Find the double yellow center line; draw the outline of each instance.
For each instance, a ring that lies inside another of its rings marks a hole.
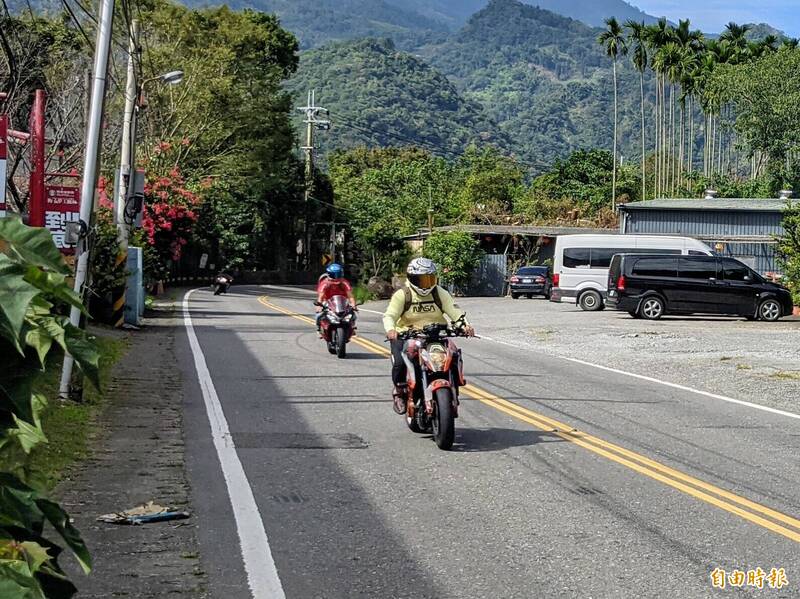
[[[614,462],[735,515],[794,541],[800,543],[800,520],[767,507],[679,471],[625,448],[576,429],[571,426],[530,410],[473,385],[462,387],[462,393],[516,419],[527,423],[543,431],[548,432]],[[265,306],[306,323],[315,324],[315,320],[270,303],[264,295],[258,301]],[[370,340],[355,336],[352,341],[372,352],[386,356],[390,355],[388,349]]]

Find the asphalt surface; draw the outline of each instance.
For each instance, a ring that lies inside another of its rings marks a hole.
[[[483,401],[463,397],[454,451],[440,452],[428,435],[414,435],[391,409],[388,359],[354,343],[344,361],[330,355],[310,324],[258,301],[309,316],[314,313],[309,292],[275,287],[234,287],[225,297],[198,290],[190,298],[191,318],[231,433],[231,440],[252,489],[285,595],[290,598],[341,597],[707,597],[733,593],[800,597],[800,421],[486,340],[463,340],[467,378]],[[188,465],[203,565],[214,598],[250,597],[230,499],[215,449],[186,333],[177,343],[185,382],[184,419]],[[788,584],[780,590],[747,586],[715,590],[710,575],[714,569],[737,570],[784,568]],[[380,316],[361,310],[359,334],[381,345]],[[482,314],[474,321],[489,324],[492,314]]]

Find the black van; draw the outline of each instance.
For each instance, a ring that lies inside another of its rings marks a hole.
[[[715,256],[671,256],[652,254],[617,254],[612,259],[609,272],[607,303],[609,307],[629,312],[634,318],[658,319],[667,314],[689,314],[694,313],[742,316],[751,319],[774,321],[793,312],[792,299],[789,290],[782,286],[768,281],[740,261],[732,258]]]

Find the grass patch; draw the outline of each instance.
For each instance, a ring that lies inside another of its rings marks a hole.
[[[46,371],[37,384],[37,389],[48,397],[51,403],[43,415],[43,428],[49,442],[36,447],[31,453],[29,467],[33,480],[44,489],[49,491],[59,483],[67,469],[75,462],[87,456],[89,436],[92,431],[94,418],[103,403],[112,368],[124,354],[127,347],[127,341],[121,338],[96,332],[96,340],[101,352],[100,368],[101,390],[99,391],[87,382],[82,403],[62,402],[57,399],[62,361],[62,356],[54,356],[49,360]]]
[[[800,381],[800,371],[777,371],[777,372],[770,374],[770,378],[787,381]]]
[[[747,364],[737,364],[736,367],[737,370],[752,370],[752,366],[751,366]]]

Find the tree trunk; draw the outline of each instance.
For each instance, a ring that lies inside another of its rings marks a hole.
[[[645,123],[644,94],[644,75],[643,71],[640,71],[640,84],[641,106],[641,146],[642,151],[641,160],[641,168],[642,190],[641,201],[646,200],[646,146]]]
[[[617,85],[616,58],[613,61],[613,79],[614,101],[614,115],[613,138],[612,185],[612,211],[616,211],[616,179],[617,171],[616,167],[617,153],[617,121],[618,117],[617,94]]]

